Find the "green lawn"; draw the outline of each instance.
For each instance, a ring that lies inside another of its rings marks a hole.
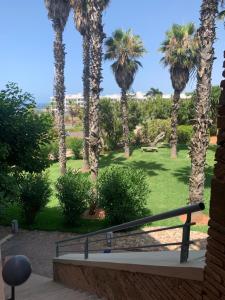
[[[180,207],[186,205],[188,197],[188,178],[190,171],[190,160],[188,156],[188,149],[184,146],[180,146],[177,160],[170,160],[170,150],[167,146],[160,148],[158,152],[151,153],[143,152],[139,149],[134,150],[131,157],[127,160],[124,157],[122,152],[115,152],[101,156],[100,165],[100,170],[113,164],[128,165],[134,168],[142,168],[148,173],[151,192],[148,198],[148,206],[153,214],[155,214]],[[105,226],[104,221],[97,221],[82,220],[79,227],[73,228],[65,227],[56,197],[53,195],[49,204],[38,216],[36,222],[32,228],[34,229],[53,230],[58,230],[73,231],[79,233],[96,230]],[[205,213],[208,214],[208,209],[210,193],[210,182],[213,170],[215,147],[211,147],[208,151],[207,158],[206,177],[205,200],[206,208]],[[4,223],[7,224],[11,220],[15,218],[20,220],[18,207],[12,207],[7,211]],[[57,162],[49,168],[50,179],[53,185],[59,175],[59,168]],[[172,219],[154,223],[151,225],[172,225],[181,223],[177,217]],[[75,168],[80,168],[82,165],[82,161],[76,161],[72,159],[68,161],[68,167]],[[197,226],[195,230],[206,231],[207,226]]]

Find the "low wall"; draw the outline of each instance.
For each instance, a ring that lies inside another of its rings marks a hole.
[[[203,271],[203,267],[195,268],[189,265],[180,267],[174,266],[158,266],[158,273],[156,265],[138,266],[135,262],[129,272],[127,268],[128,264],[116,266],[116,262],[112,268],[109,263],[101,262],[103,263],[90,261],[66,260],[64,256],[63,258],[54,259],[54,280],[60,282],[68,287],[82,290],[97,294],[100,297],[104,297],[109,300],[140,300],[153,299],[168,300],[177,299],[198,300],[202,299]],[[139,270],[135,272],[135,268]],[[143,267],[142,272],[140,267]]]

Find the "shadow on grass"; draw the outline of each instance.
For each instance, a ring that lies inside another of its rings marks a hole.
[[[138,169],[142,169],[146,171],[149,176],[157,176],[159,171],[168,171],[168,169],[163,166],[163,164],[156,162],[143,160],[133,161],[129,160],[122,156],[117,156],[122,152],[112,152],[105,156],[102,156],[100,162],[100,166],[101,168],[108,167],[112,165],[117,164],[115,165],[127,166]]]
[[[172,174],[178,178],[178,180],[186,184],[190,183],[189,182],[189,178],[191,173],[191,166],[187,166],[179,169],[175,172]],[[211,166],[206,166],[205,171],[205,177],[206,175],[205,182],[205,187],[208,188],[211,186],[211,181],[213,174],[213,167]]]

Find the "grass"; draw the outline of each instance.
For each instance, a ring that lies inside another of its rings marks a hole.
[[[100,163],[100,171],[109,166],[115,164],[132,166],[134,168],[140,168],[145,170],[149,177],[149,182],[151,190],[147,200],[147,207],[151,210],[152,214],[156,214],[183,206],[187,205],[188,195],[188,179],[190,172],[190,160],[188,156],[188,150],[186,146],[179,145],[178,159],[174,160],[170,159],[170,149],[166,146],[160,148],[158,152],[151,153],[143,152],[139,149],[134,149],[132,155],[129,159],[125,159],[122,152],[113,152],[101,156]],[[69,231],[81,233],[97,230],[105,226],[105,222],[96,220],[81,220],[79,226],[75,227],[66,227],[63,221],[63,217],[60,210],[57,199],[54,193],[47,207],[38,215],[35,223],[31,229]],[[205,192],[204,196],[206,207],[205,213],[208,214],[210,193],[210,183],[212,175],[214,162],[215,147],[211,146],[208,151],[207,156],[206,177]],[[9,224],[10,220],[17,218],[21,224],[20,210],[17,206],[13,206],[6,211],[4,224]],[[54,163],[49,169],[49,175],[53,186],[59,175],[59,168],[58,163]],[[153,223],[154,226],[159,226],[181,224],[180,218],[175,218]],[[70,159],[67,166],[75,169],[81,168],[82,164],[82,160],[74,160]],[[196,226],[195,230],[206,232],[208,226]]]

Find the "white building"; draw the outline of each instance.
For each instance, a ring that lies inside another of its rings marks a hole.
[[[80,106],[80,107],[84,107],[84,101],[82,93],[78,93],[76,94],[69,94],[65,96],[65,111],[69,110],[68,109],[68,107],[71,102]],[[137,93],[132,93],[129,95],[133,98],[141,101],[146,99],[145,93],[144,93],[140,91],[135,92]],[[107,94],[109,95],[104,95],[100,97],[103,98],[107,98],[116,101],[120,101],[121,95],[119,94]],[[173,95],[171,94],[163,94],[162,97],[164,99],[171,99]],[[192,97],[190,96],[188,96],[184,93],[183,93],[180,95],[181,99],[187,99]],[[51,104],[53,107],[54,108],[55,107],[54,98],[55,97],[51,97]]]

